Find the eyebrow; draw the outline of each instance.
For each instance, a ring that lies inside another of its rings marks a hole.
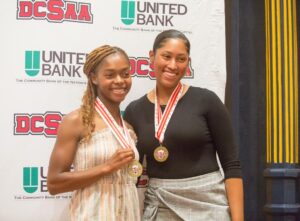
[[[173,54],[173,52],[171,51],[169,51],[165,50],[167,51],[162,51],[162,53],[166,53]],[[188,53],[179,53],[181,54],[177,54],[180,55],[188,55]]]
[[[125,67],[121,69],[114,69],[108,68],[110,69],[104,69],[104,71],[111,71],[122,70],[126,70],[130,69],[130,66],[126,67]]]

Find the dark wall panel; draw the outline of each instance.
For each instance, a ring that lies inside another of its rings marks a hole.
[[[227,0],[225,2],[226,8],[227,61],[228,81],[226,91],[226,104],[230,111],[240,150],[240,157],[243,169],[245,197],[245,217],[247,221],[264,221],[263,207],[265,202],[265,185],[263,175],[263,171],[265,167],[265,68],[265,46],[264,1],[258,0],[247,1]]]

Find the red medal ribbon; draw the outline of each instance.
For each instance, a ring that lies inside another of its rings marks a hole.
[[[154,118],[155,122],[155,137],[162,143],[164,139],[164,135],[168,124],[177,104],[179,99],[181,96],[183,91],[183,87],[180,81],[172,93],[167,103],[167,105],[163,114],[162,113],[157,96],[157,91],[155,94],[155,114]]]
[[[97,97],[95,101],[95,108],[96,110],[102,118],[112,131],[116,138],[119,142],[123,148],[131,148],[131,146],[133,143],[133,142],[129,134],[129,132],[125,124],[123,119],[120,113],[120,117],[124,131],[124,133],[122,133],[118,127],[118,125],[115,120],[112,116],[108,110],[98,97]]]

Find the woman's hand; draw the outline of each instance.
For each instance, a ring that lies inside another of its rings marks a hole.
[[[121,150],[121,148],[117,150],[113,155],[105,164],[108,169],[109,173],[115,172],[116,171],[128,165],[135,157],[135,155],[132,149],[130,148],[124,149],[123,147]]]

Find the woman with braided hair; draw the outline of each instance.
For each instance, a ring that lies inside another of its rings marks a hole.
[[[74,191],[70,205],[70,220],[109,221],[136,221],[140,220],[140,213],[137,190],[135,185],[137,177],[140,173],[141,167],[138,162],[139,158],[135,146],[133,131],[129,129],[122,119],[119,106],[131,88],[130,63],[127,55],[121,48],[104,45],[93,50],[87,57],[83,70],[88,79],[87,88],[82,100],[82,104],[80,108],[71,112],[64,117],[59,127],[56,142],[50,159],[47,184],[50,194],[56,194],[65,192]],[[74,170],[70,170],[73,164]]]

